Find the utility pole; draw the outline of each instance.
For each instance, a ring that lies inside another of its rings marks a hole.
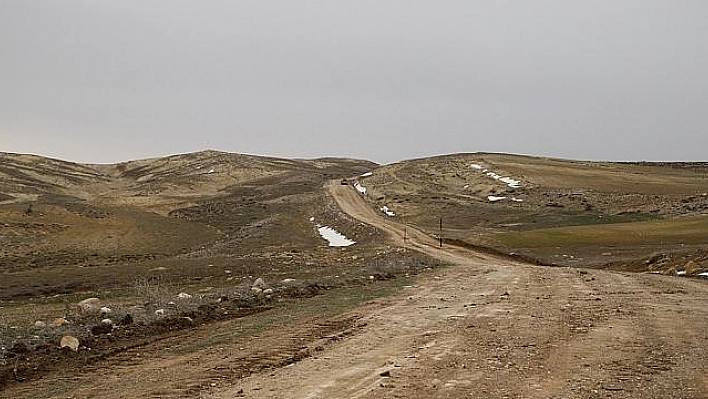
[[[403,237],[404,249],[404,254],[406,251],[407,231],[407,219],[404,214],[403,218],[404,220],[404,233]]]
[[[439,245],[442,249],[443,245],[443,220],[442,216],[440,216],[439,221]]]

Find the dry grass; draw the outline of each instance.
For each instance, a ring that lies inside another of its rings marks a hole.
[[[488,238],[488,244],[496,244],[510,248],[569,247],[580,246],[593,246],[666,245],[683,244],[687,245],[704,244],[708,230],[708,216],[692,216],[667,219],[657,221],[562,227],[516,232],[508,232],[497,234]]]

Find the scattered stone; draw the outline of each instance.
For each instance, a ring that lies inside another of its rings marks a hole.
[[[176,296],[180,299],[191,299],[192,297],[192,295],[182,292],[183,293],[180,293]]]
[[[265,295],[270,295],[274,293],[273,289],[269,288],[264,290],[261,292]]]
[[[280,281],[284,284],[288,284],[295,283],[296,281],[296,280],[291,278],[287,278]]]
[[[265,289],[266,285],[263,279],[261,278],[259,278],[255,280],[255,281],[252,285],[253,288],[258,288],[262,290]]]
[[[256,287],[252,287],[251,289],[252,293],[257,294],[255,295],[259,295],[264,291],[260,288]]]
[[[156,316],[164,316],[165,314],[165,310],[163,309],[157,309],[157,311],[156,309],[154,313],[155,315]]]
[[[112,320],[108,318],[106,318],[102,320],[101,323],[107,325],[113,326],[113,324],[114,324]]]
[[[149,272],[160,272],[165,271],[168,269],[165,267],[157,267],[149,270],[151,271]]]
[[[88,298],[79,302],[77,306],[79,313],[84,314],[95,314],[99,312],[101,308],[100,302],[100,298]]]
[[[46,322],[37,320],[34,324],[34,328],[38,329],[42,329],[47,327],[47,326]]]
[[[70,336],[63,336],[60,341],[60,348],[65,348],[65,347],[70,349],[73,351],[78,351],[79,345],[79,341],[76,337]]]
[[[112,313],[112,309],[108,307],[101,307],[99,311],[99,315],[104,316],[110,315]]]
[[[70,322],[64,318],[55,318],[49,325],[49,326],[55,328],[64,326],[70,324]]]

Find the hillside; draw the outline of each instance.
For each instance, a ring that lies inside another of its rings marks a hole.
[[[596,163],[499,154],[459,154],[406,161],[384,166],[353,159],[291,160],[207,151],[108,165],[81,165],[29,155],[2,154],[0,185],[0,398],[153,398],[449,397],[700,398],[706,390],[708,357],[704,343],[708,336],[708,245],[703,241],[708,227],[708,168],[702,163]]]
[[[604,267],[666,272],[683,270],[689,260],[701,264],[692,271],[699,273],[708,267],[708,254],[703,238],[708,218],[708,171],[703,163],[618,163],[574,161],[523,156],[478,153],[450,155],[407,161],[381,167],[372,176],[358,179],[366,189],[367,198],[379,207],[386,205],[400,218],[433,234],[438,234],[441,217],[445,239],[492,248],[501,252],[519,254],[546,264]]]
[[[256,265],[266,261],[269,253],[317,247],[322,243],[308,218],[316,214],[323,214],[322,185],[326,181],[360,174],[377,166],[371,162],[345,159],[290,160],[208,151],[198,153],[127,162],[114,165],[82,165],[34,156],[3,153],[0,168],[0,233],[3,243],[0,253],[0,298],[21,295],[67,293],[89,289],[130,286],[135,278],[153,268],[174,263],[170,276],[177,281],[187,281],[213,272],[193,265],[196,261],[187,259],[206,259],[202,263],[214,263],[219,255],[238,265],[233,257],[256,256],[248,261]]]

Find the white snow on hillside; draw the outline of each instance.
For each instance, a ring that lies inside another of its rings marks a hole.
[[[380,208],[387,216],[394,217],[396,214],[387,206],[385,205]]]
[[[503,176],[496,173],[483,168],[482,165],[476,164],[470,164],[470,167],[474,169],[479,170],[487,176],[495,180],[505,183],[508,187],[513,188],[521,188],[520,181],[512,178]]]
[[[363,195],[365,195],[367,190],[366,187],[363,186],[358,182],[354,184],[355,189]]]
[[[330,247],[346,247],[355,244],[355,241],[350,239],[338,232],[334,229],[328,226],[321,226],[323,227],[318,227],[318,231],[321,236],[328,241]]]
[[[367,172],[359,176],[363,178],[372,176],[373,174],[373,172]]]
[[[502,196],[493,196],[491,195],[487,197],[489,202],[495,202],[503,200],[507,198],[508,197]]]

